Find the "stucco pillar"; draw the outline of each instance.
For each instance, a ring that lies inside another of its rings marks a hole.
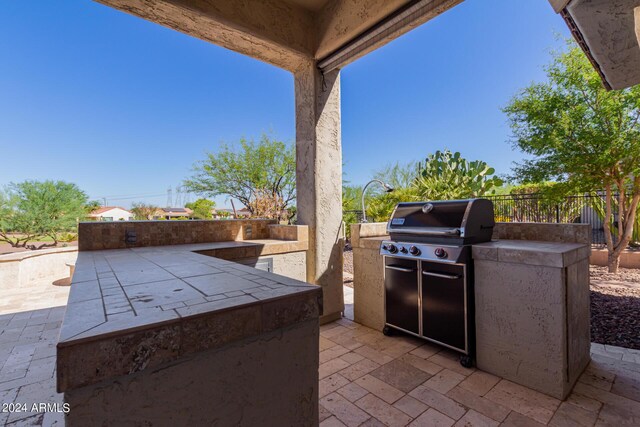
[[[307,281],[323,287],[323,315],[320,322],[327,322],[338,318],[344,309],[343,290],[343,260],[342,253],[344,243],[342,225],[342,162],[341,139],[340,84],[340,71],[335,71],[323,76],[318,70],[314,61],[307,61],[294,73],[295,85],[296,123],[296,159],[297,209],[298,223],[309,227],[309,250],[307,254]]]

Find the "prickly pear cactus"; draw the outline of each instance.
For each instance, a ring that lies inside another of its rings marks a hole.
[[[499,178],[493,175],[496,169],[489,167],[484,161],[469,161],[461,157],[459,152],[452,153],[450,150],[437,151],[426,158],[422,171],[415,184],[422,199],[430,200],[460,199],[477,197],[492,193],[495,188],[501,186],[504,182]]]

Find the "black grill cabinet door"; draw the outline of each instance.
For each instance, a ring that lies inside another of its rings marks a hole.
[[[418,277],[419,273],[417,261],[388,257],[386,257],[385,264],[385,291],[386,323],[413,333],[419,334],[419,298]]]
[[[464,267],[460,265],[451,265],[439,263],[422,262],[422,308],[423,336],[458,349],[464,352],[466,347],[465,292]]]

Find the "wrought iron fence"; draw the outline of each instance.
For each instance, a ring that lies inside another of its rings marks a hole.
[[[560,223],[579,223],[592,224],[592,243],[596,245],[605,245],[604,226],[605,199],[603,195],[591,194],[568,196],[558,200],[552,200],[539,193],[526,194],[495,196],[482,196],[493,201],[494,205],[495,218],[497,222],[537,222]],[[615,241],[618,213],[618,205],[613,202],[613,217],[612,232]],[[636,217],[632,241],[640,241],[640,218]]]
[[[552,200],[540,193],[527,194],[492,196],[482,196],[494,202],[495,222],[536,222],[559,223],[579,223],[590,224],[592,229],[592,245],[605,245],[604,229],[605,195],[591,194],[567,196],[559,200]],[[637,213],[634,228],[632,242],[640,242],[640,212]],[[612,231],[614,242],[616,238],[618,211],[617,203],[613,203],[612,209],[613,217]],[[362,222],[362,210],[350,210],[343,213],[353,215],[352,222]],[[614,202],[618,196],[614,195]]]
[[[343,211],[343,214],[350,214],[354,216],[356,222],[358,223],[363,221],[363,211],[361,210],[347,210]]]

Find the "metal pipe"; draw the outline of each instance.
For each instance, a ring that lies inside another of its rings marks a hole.
[[[394,191],[394,188],[390,186],[382,181],[378,179],[374,179],[370,181],[364,186],[362,193],[362,198],[361,203],[362,201],[363,221],[363,223],[369,222],[368,221],[366,217],[365,194],[367,189],[370,184],[374,183],[378,183],[384,188],[387,193]]]

